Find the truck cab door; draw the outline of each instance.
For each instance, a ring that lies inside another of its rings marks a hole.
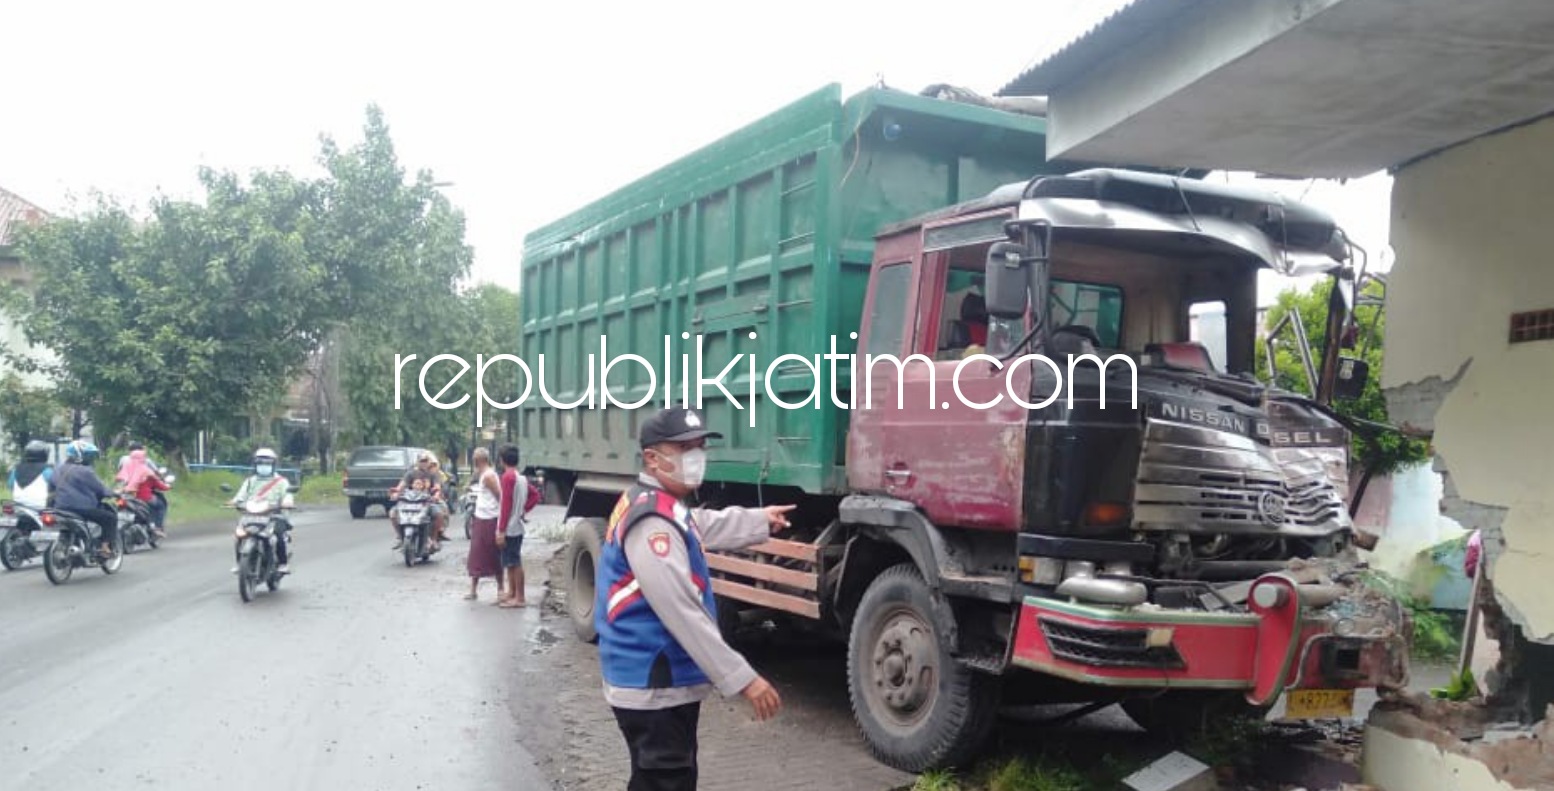
[[[1016,367],[983,357],[966,359],[978,351],[1002,351],[989,339],[997,330],[971,331],[962,310],[975,315],[974,303],[966,304],[968,296],[980,293],[986,251],[993,235],[1002,238],[1001,216],[948,220],[943,229],[929,224],[917,239],[920,249],[936,239],[953,239],[917,256],[917,265],[898,274],[912,274],[911,286],[903,289],[891,282],[891,266],[877,267],[865,313],[865,333],[872,331],[874,321],[895,328],[875,311],[881,294],[902,293],[909,317],[897,337],[866,335],[860,339],[855,406],[849,438],[848,479],[854,488],[882,492],[917,504],[935,523],[1013,531],[1020,527],[1028,413],[1010,394],[1029,400],[1032,370],[1030,361]],[[899,359],[871,362],[863,354],[890,354]],[[1003,327],[1003,334],[1019,334],[1018,328]]]
[[[888,360],[871,367],[867,363],[869,357],[891,356],[905,359],[916,335],[919,261],[911,258],[881,260],[877,256],[865,302],[854,368],[851,409],[847,439],[846,469],[850,488],[857,491],[888,492],[902,475],[901,465],[902,449],[890,430],[899,420],[894,404],[901,372]],[[873,408],[866,407],[872,396]]]

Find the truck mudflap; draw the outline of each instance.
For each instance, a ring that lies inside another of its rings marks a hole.
[[[1358,585],[1348,586],[1303,582],[1298,575],[1282,572],[1262,575],[1248,586],[1245,610],[1221,612],[1176,610],[1147,605],[1123,609],[1031,595],[1024,598],[1018,617],[1012,661],[1014,665],[1084,683],[1110,687],[1242,690],[1253,706],[1272,706],[1286,690],[1327,690],[1338,692],[1360,688],[1402,688],[1408,681],[1407,621],[1399,603]]]

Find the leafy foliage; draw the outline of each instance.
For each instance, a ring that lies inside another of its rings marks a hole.
[[[153,205],[151,222],[137,224],[118,206],[102,202],[88,216],[51,223],[22,235],[23,256],[36,263],[37,279],[30,300],[13,291],[9,306],[22,317],[28,341],[54,349],[59,362],[45,365],[74,403],[89,410],[101,436],[126,430],[175,451],[193,432],[246,410],[262,396],[288,384],[335,315],[330,279],[307,251],[314,188],[283,173],[259,174],[247,185],[232,175],[206,170],[200,176],[206,192],[205,204],[160,199]]]
[[[1379,570],[1372,569],[1363,573],[1361,579],[1368,586],[1402,603],[1407,611],[1411,625],[1411,653],[1414,658],[1429,661],[1439,661],[1449,659],[1459,654],[1461,649],[1461,626],[1451,614],[1431,608],[1429,601],[1416,595],[1406,582]]]
[[[54,439],[54,423],[64,410],[52,389],[27,387],[15,374],[7,374],[0,382],[0,425],[3,425],[6,440],[13,449],[19,452],[32,439]]]
[[[29,342],[53,349],[57,362],[41,363],[11,355],[20,370],[42,370],[56,379],[62,401],[90,413],[98,437],[127,432],[179,455],[195,432],[227,425],[233,416],[272,412],[325,339],[336,334],[349,339],[342,366],[362,436],[400,441],[438,436],[453,430],[457,418],[424,405],[396,413],[392,408],[392,363],[395,350],[435,356],[459,341],[482,344],[455,285],[468,274],[473,253],[464,240],[464,217],[438,191],[429,171],[407,182],[380,110],[369,107],[362,142],[347,151],[325,136],[319,157],[327,176],[305,180],[282,171],[256,173],[247,179],[206,168],[199,175],[205,194],[202,202],[157,199],[143,223],[113,201],[101,200],[86,214],[24,231],[18,247],[37,277],[31,289],[6,291],[3,306],[21,319]]]
[[[1380,386],[1385,328],[1385,318],[1378,305],[1361,305],[1356,310],[1358,334],[1354,348],[1346,353],[1361,355],[1370,367],[1370,378],[1358,400],[1335,402],[1334,407],[1340,414],[1381,423],[1388,422],[1386,402]],[[1320,365],[1320,357],[1327,341],[1326,328],[1327,309],[1334,282],[1329,278],[1305,293],[1290,289],[1282,292],[1267,316],[1267,326],[1272,327],[1291,311],[1297,311],[1306,330],[1316,365]],[[1427,443],[1405,438],[1394,432],[1384,432],[1367,442],[1364,437],[1355,436],[1351,452],[1359,467],[1374,465],[1377,475],[1389,474],[1426,460],[1430,456]],[[1275,382],[1279,387],[1301,393],[1313,393],[1314,383],[1309,382],[1298,352],[1291,344],[1279,344],[1274,351]],[[1257,371],[1267,371],[1266,351],[1260,344],[1257,350]],[[1374,284],[1365,291],[1370,296],[1379,296],[1379,287]]]

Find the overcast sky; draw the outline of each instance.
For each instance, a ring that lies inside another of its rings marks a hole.
[[[650,3],[343,2],[282,0],[240,4],[162,0],[95,2],[50,1],[12,4],[4,11],[6,78],[0,98],[0,185],[53,211],[70,211],[70,198],[96,189],[142,204],[152,195],[194,196],[199,165],[238,170],[279,167],[311,173],[321,132],[348,144],[358,138],[367,104],[383,106],[402,161],[411,169],[430,168],[468,218],[468,240],[476,249],[475,279],[518,288],[518,262],[524,233],[830,82],[840,82],[849,94],[877,81],[913,92],[945,81],[989,93],[1123,4],[1126,0],[1029,0],[1021,4],[975,0],[919,9],[900,3],[796,0],[762,5],[707,1]],[[1330,182],[1260,182],[1327,208],[1373,251],[1385,241],[1389,178],[1376,176],[1342,187]]]

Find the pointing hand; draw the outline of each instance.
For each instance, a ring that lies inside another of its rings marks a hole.
[[[791,527],[791,524],[786,517],[786,514],[797,507],[793,505],[775,505],[765,507],[763,510],[773,533],[777,532],[784,528]]]

